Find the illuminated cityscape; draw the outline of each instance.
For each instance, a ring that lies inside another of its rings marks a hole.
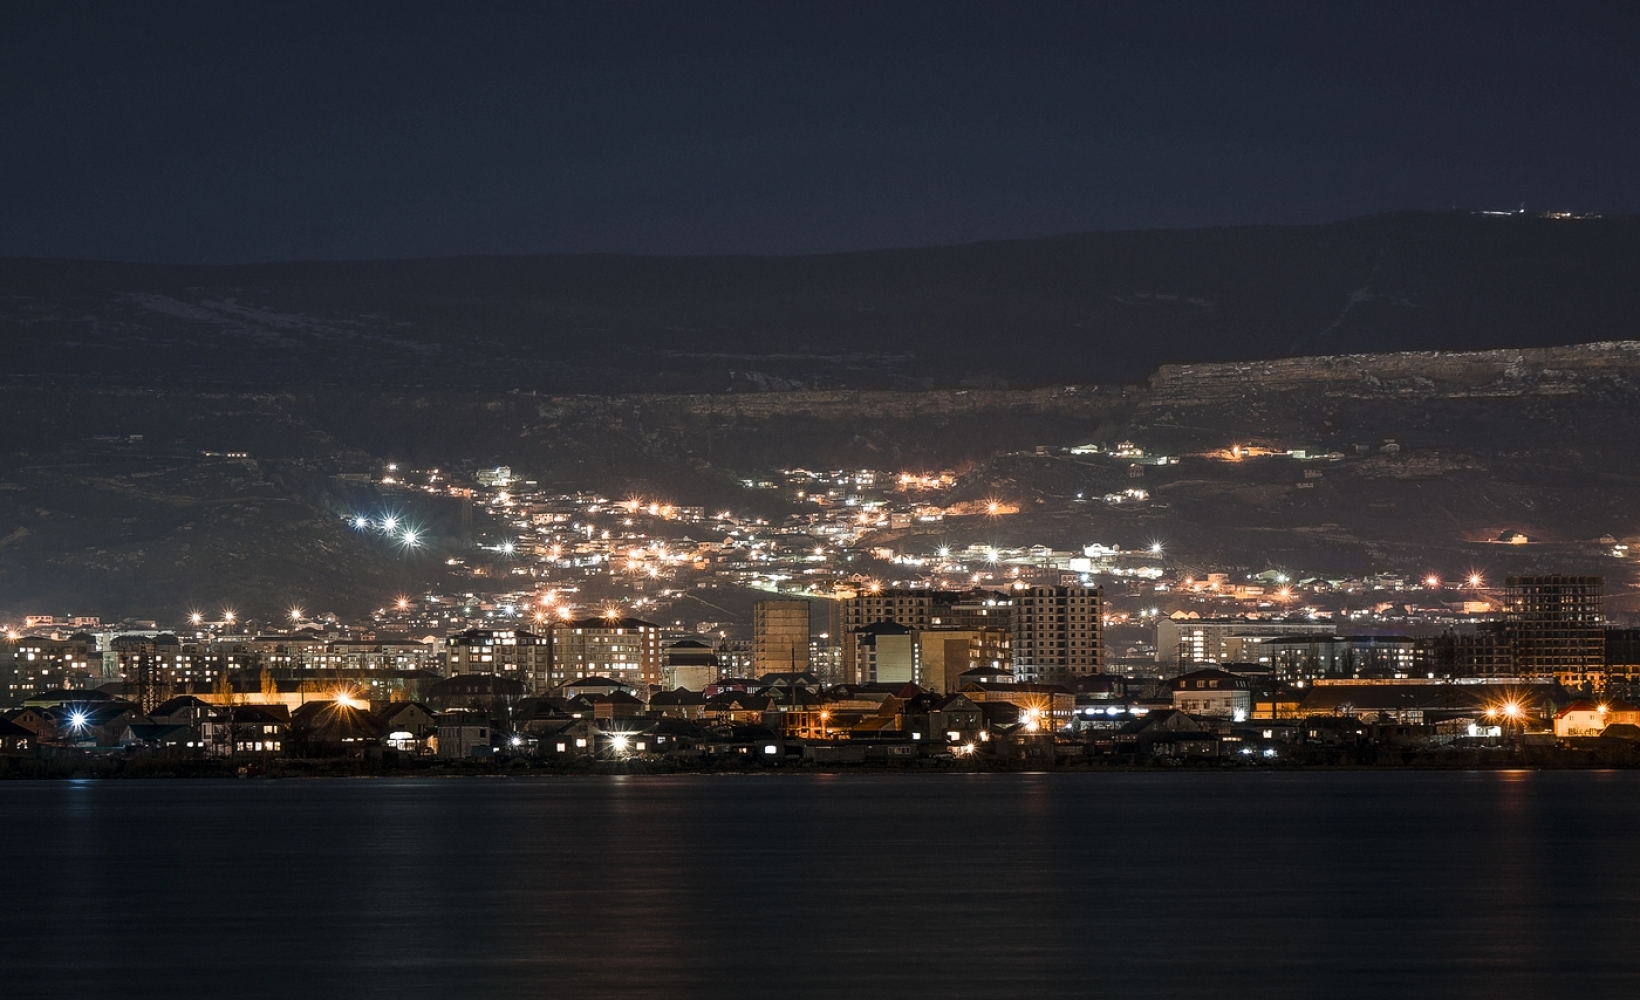
[[[437,558],[469,582],[463,591],[394,594],[366,619],[348,620],[295,605],[264,619],[234,608],[180,609],[173,620],[102,622],[96,616],[36,614],[7,624],[0,665],[10,754],[228,759],[256,769],[280,760],[519,762],[543,767],[822,767],[926,761],[952,768],[1205,759],[1255,764],[1329,762],[1382,752],[1469,763],[1493,753],[1577,753],[1577,743],[1623,733],[1639,719],[1640,632],[1606,620],[1600,575],[1486,576],[1480,572],[1332,576],[1295,567],[1243,574],[1189,566],[1157,538],[1090,539],[1078,548],[980,542],[1023,514],[1007,495],[953,501],[956,472],[776,469],[743,483],[785,503],[785,517],[744,515],[668,499],[553,493],[501,466],[465,474],[386,463],[373,477],[381,506],[343,516],[356,544]],[[438,539],[411,514],[417,495],[459,503],[465,540]],[[1145,452],[1126,440],[1107,448],[1065,448],[1072,461],[1132,462]],[[1235,446],[1185,461],[1249,461],[1261,457]],[[1145,504],[1133,490],[1072,503]]]
[[[1000,3],[995,0],[603,0],[13,0],[0,15],[0,857],[14,886],[0,917],[3,1000],[345,997],[799,1000],[973,997],[1548,998],[1634,996],[1640,975],[1640,434],[1640,40],[1633,3]]]

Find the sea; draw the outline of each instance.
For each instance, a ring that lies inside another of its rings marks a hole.
[[[13,781],[0,784],[0,998],[510,998],[1507,997],[1640,996],[1640,774],[1629,772],[1256,771],[960,774],[797,774],[492,778]]]

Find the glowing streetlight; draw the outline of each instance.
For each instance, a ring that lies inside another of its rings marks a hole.
[[[289,616],[293,622],[301,622],[304,616],[303,611],[300,607],[292,607],[289,612]]]
[[[1437,589],[1440,585],[1440,579],[1434,575],[1430,575],[1423,581],[1427,589]]]
[[[367,530],[370,526],[370,520],[362,516],[355,516],[352,521],[352,526],[357,530]]]
[[[236,619],[236,613],[231,610],[225,610],[223,613],[223,621],[228,624],[232,624]]]
[[[390,515],[383,518],[381,523],[384,531],[391,533],[397,529],[399,522],[399,518],[395,516]]]
[[[403,545],[408,548],[416,548],[419,544],[419,533],[411,528],[402,533],[401,540]]]
[[[203,622],[203,614],[199,612],[192,612],[189,616],[190,623],[194,626],[200,626]]]
[[[1471,574],[1468,578],[1468,583],[1470,587],[1479,589],[1482,585],[1483,581],[1483,577],[1479,574]]]

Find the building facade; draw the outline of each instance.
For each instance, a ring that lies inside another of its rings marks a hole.
[[[1517,674],[1523,678],[1556,681],[1568,687],[1583,689],[1605,678],[1605,633],[1603,621],[1603,576],[1546,575],[1509,577],[1505,586],[1505,631],[1512,649]]]
[[[554,686],[586,677],[607,677],[641,691],[663,684],[661,630],[653,623],[631,617],[594,617],[567,621],[551,627],[551,682]]]
[[[1269,654],[1260,644],[1269,639],[1298,636],[1326,636],[1335,634],[1337,628],[1329,623],[1256,621],[1243,618],[1221,618],[1181,619],[1163,618],[1156,625],[1155,657],[1158,664],[1180,670],[1221,663],[1269,662],[1260,658]]]
[[[1062,683],[1103,671],[1102,628],[1103,602],[1101,588],[1081,586],[1037,586],[1016,591],[1014,595],[1012,638],[1013,671],[1020,682]]]
[[[528,631],[512,629],[471,629],[449,636],[446,640],[446,658],[450,676],[466,674],[492,674],[518,681],[529,691],[544,691],[551,684],[548,639]]]
[[[807,672],[810,668],[810,601],[782,599],[756,601],[753,610],[753,672],[758,675],[773,672]]]

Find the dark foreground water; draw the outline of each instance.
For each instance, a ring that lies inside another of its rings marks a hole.
[[[1489,997],[1635,996],[1640,989],[1640,773],[1335,773],[820,776],[407,780],[16,782],[0,785],[0,997],[245,997]]]

